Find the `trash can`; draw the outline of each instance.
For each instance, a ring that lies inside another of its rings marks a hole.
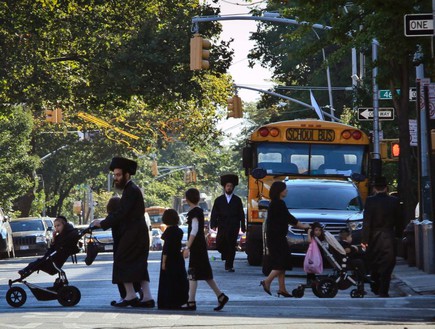
[[[418,220],[414,220],[414,225],[415,245],[416,266],[416,267],[423,270],[424,264],[423,247],[422,226],[422,222]]]
[[[422,224],[423,250],[423,257],[424,259],[423,264],[423,268],[424,272],[429,273],[435,273],[434,249],[433,230],[433,222],[428,220],[423,220]]]
[[[415,240],[414,225],[414,221],[410,221],[406,227],[403,232],[403,238],[402,242],[404,250],[404,254],[406,257],[408,264],[408,266],[412,267],[416,266],[416,255]]]

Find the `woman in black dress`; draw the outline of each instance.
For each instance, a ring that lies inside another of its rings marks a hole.
[[[180,309],[182,305],[187,303],[189,286],[186,272],[184,259],[181,250],[181,242],[183,235],[183,231],[178,227],[179,219],[177,212],[173,209],[168,209],[163,213],[162,222],[167,225],[162,237],[164,243],[162,252],[159,283],[158,294],[158,309]]]
[[[272,184],[269,194],[271,201],[269,207],[266,221],[267,245],[269,252],[270,263],[272,270],[269,275],[265,280],[260,282],[265,292],[271,296],[270,287],[273,280],[278,277],[279,290],[277,292],[278,296],[291,297],[291,294],[288,293],[285,284],[285,270],[288,265],[290,256],[290,252],[287,240],[288,224],[303,229],[308,229],[310,225],[299,222],[294,216],[290,214],[284,200],[283,200],[287,194],[287,188],[285,183],[281,181],[277,181]]]
[[[181,308],[185,310],[196,310],[196,303],[195,299],[198,282],[198,280],[205,280],[210,287],[215,293],[218,300],[218,306],[214,308],[215,312],[221,310],[230,298],[221,292],[213,278],[213,275],[208,256],[207,248],[204,233],[204,215],[203,211],[198,205],[200,198],[199,190],[192,188],[187,190],[185,196],[190,209],[187,215],[188,229],[188,241],[185,249],[183,252],[185,258],[190,256],[188,273],[189,283],[189,298],[187,304]]]

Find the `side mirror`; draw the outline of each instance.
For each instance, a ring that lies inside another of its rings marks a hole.
[[[53,228],[52,227],[48,227],[47,230],[48,231],[52,232],[53,230]]]
[[[353,180],[357,182],[361,182],[365,180],[366,178],[366,176],[362,174],[358,173],[352,173],[351,178]]]
[[[265,169],[261,168],[256,168],[252,170],[251,175],[256,179],[262,179],[267,176],[267,171]]]
[[[270,202],[269,200],[261,200],[258,202],[258,206],[259,210],[267,210],[269,206]]]

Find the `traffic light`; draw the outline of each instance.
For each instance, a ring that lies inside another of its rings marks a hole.
[[[388,159],[388,143],[384,141],[381,141],[380,144],[380,155],[382,160]]]
[[[57,108],[53,110],[45,110],[46,118],[46,120],[47,122],[58,123],[62,122],[62,110],[59,108]]]
[[[152,160],[151,166],[151,170],[152,176],[156,177],[156,175],[157,177],[159,173],[158,170],[157,162],[156,160]]]
[[[229,112],[227,117],[241,118],[243,117],[242,104],[241,98],[239,96],[235,95],[227,100],[228,106],[227,108]]]
[[[190,70],[196,70],[209,69],[210,65],[208,59],[209,59],[211,43],[210,41],[201,37],[197,32],[190,41]]]
[[[187,184],[192,182],[192,171],[189,169],[185,171],[184,174],[184,182],[187,183]]]
[[[392,142],[391,145],[391,158],[394,159],[399,157],[400,153],[400,147],[399,142]]]

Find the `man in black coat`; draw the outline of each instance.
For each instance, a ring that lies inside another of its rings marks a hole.
[[[222,260],[225,260],[225,270],[229,272],[234,272],[234,261],[236,250],[237,240],[240,228],[244,232],[246,231],[245,224],[245,218],[242,201],[238,196],[234,194],[234,189],[237,184],[238,186],[238,176],[233,174],[229,174],[221,176],[221,184],[224,188],[224,194],[216,198],[212,210],[210,220],[210,225],[212,229],[218,229],[216,240],[217,249],[221,254]]]
[[[367,245],[367,252],[372,283],[372,291],[382,297],[389,297],[389,291],[391,276],[396,263],[395,240],[395,228],[402,222],[401,217],[400,204],[398,198],[387,195],[387,185],[385,177],[380,177],[374,180],[374,195],[367,198],[364,209],[363,230],[362,242]]]
[[[114,157],[109,167],[113,172],[115,187],[123,191],[118,209],[112,212],[102,221],[95,220],[92,225],[106,229],[111,228],[115,231],[117,239],[117,246],[114,252],[113,274],[112,279],[114,284],[122,283],[126,291],[126,295],[123,301],[116,303],[112,303],[112,306],[119,307],[133,306],[134,307],[154,307],[155,303],[151,296],[149,284],[149,275],[147,267],[147,262],[149,250],[149,238],[148,229],[144,217],[145,209],[143,196],[141,191],[138,186],[131,181],[131,176],[136,173],[137,165],[135,161],[120,157]],[[142,301],[137,298],[133,284],[135,282],[140,282],[143,295]]]

